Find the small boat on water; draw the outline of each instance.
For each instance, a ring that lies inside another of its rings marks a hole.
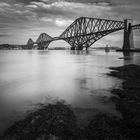
[[[109,52],[110,50],[109,46],[107,45],[106,44],[105,51],[105,52]]]

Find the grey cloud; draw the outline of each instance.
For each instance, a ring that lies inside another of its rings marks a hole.
[[[11,35],[12,34],[0,34],[0,37],[7,37]]]
[[[107,3],[115,6],[116,5],[123,5],[130,4],[128,5],[136,3],[138,4],[139,3],[140,5],[140,1],[138,0],[66,0],[66,1],[78,3],[87,3],[94,4],[103,3]]]

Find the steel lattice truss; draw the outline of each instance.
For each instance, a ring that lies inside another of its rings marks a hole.
[[[118,31],[124,29],[124,25],[125,26],[123,21],[109,20],[105,19],[93,18],[86,17],[82,17],[77,19],[58,37],[55,37],[53,38],[47,34],[45,33],[40,34],[36,42],[33,43],[34,42],[30,39],[27,44],[27,48],[28,46],[29,48],[33,47],[34,43],[37,43],[38,45],[38,49],[43,49],[47,48],[50,43],[51,42],[55,40],[64,40],[70,44],[73,50],[74,49],[83,49],[84,47],[87,48],[89,47],[98,40],[107,35],[113,32]],[[139,24],[131,26],[132,30],[139,29],[140,29],[140,24]]]
[[[88,48],[89,47],[95,42],[101,38],[113,32],[124,29],[124,22],[120,21],[110,20],[105,19],[91,18],[86,17],[82,17],[77,19],[60,35],[60,37],[59,38],[64,40],[68,42],[70,45],[76,49],[82,49],[84,47]]]
[[[140,29],[140,24],[136,24],[138,25],[133,25],[132,28],[133,30],[138,29]]]
[[[26,45],[28,49],[32,49],[34,44],[33,40],[30,38],[27,43],[27,45]]]
[[[53,38],[47,34],[46,33],[42,33],[42,35],[41,33],[36,42],[38,45],[38,49],[43,49],[47,48],[51,41],[53,41]]]

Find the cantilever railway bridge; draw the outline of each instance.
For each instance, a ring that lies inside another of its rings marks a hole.
[[[40,35],[36,41],[34,43],[32,39],[29,39],[27,43],[27,48],[33,48],[34,44],[37,44],[39,50],[40,49],[44,49],[48,48],[49,44],[53,41],[58,40],[63,40],[69,43],[71,47],[72,50],[81,50],[84,48],[88,49],[90,46],[103,37],[109,34],[120,30],[124,30],[124,36],[123,49],[125,50],[129,49],[134,48],[133,37],[133,30],[140,29],[140,24],[134,25],[132,25],[132,20],[127,20],[127,19],[123,21],[112,20],[95,18],[84,17],[80,17],[73,22],[59,37],[54,37],[54,38],[45,33],[40,34]]]

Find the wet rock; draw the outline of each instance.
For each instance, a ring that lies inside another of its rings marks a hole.
[[[87,127],[85,132],[86,132],[87,139],[90,140],[95,140],[93,139],[100,140],[119,140],[123,138],[123,137],[120,132],[120,130],[118,126],[120,125],[122,120],[119,119],[115,117],[111,116],[101,113],[97,114],[93,119],[93,120],[90,121],[88,126]]]
[[[111,70],[114,70],[110,72],[108,75],[117,77],[123,79],[132,78],[136,79],[140,79],[140,66],[132,64],[123,66],[119,67],[110,67]]]
[[[140,66],[136,65],[128,65],[124,66],[115,68],[110,68],[115,71],[113,71],[109,74],[108,75],[123,79],[122,88],[123,89],[114,89],[113,88],[112,93],[118,96],[117,98],[113,97],[112,100],[116,103],[116,107],[121,113],[123,117],[123,129],[122,131],[124,135],[128,135],[130,139],[136,140],[140,139]]]
[[[13,137],[17,140],[36,140],[44,137],[47,139],[51,139],[50,136],[51,134],[52,138],[53,139],[51,140],[60,138],[61,139],[66,139],[68,140],[74,137],[74,132],[76,128],[76,119],[74,115],[69,106],[65,105],[61,103],[58,103],[54,105],[49,105],[45,106],[30,114],[24,119],[17,122],[10,127],[8,129],[5,133],[4,135],[5,139],[7,137]]]

